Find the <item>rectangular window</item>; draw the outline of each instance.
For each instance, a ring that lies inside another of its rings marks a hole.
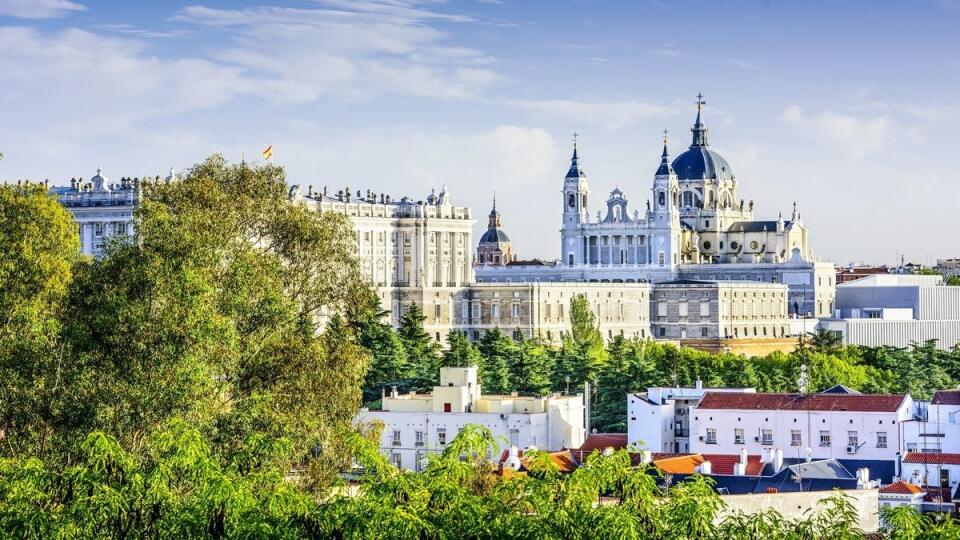
[[[434,317],[435,319],[439,319],[441,315],[441,308],[440,304],[435,304],[434,307]]]
[[[495,303],[491,305],[491,317],[494,319],[499,319],[500,317],[500,305],[496,303]]]
[[[442,446],[446,444],[446,432],[445,428],[438,428],[437,431],[437,435],[438,445]]]
[[[394,465],[395,467],[400,468],[402,467],[402,460],[400,452],[391,452],[390,463]]]
[[[520,311],[520,304],[516,303],[515,302],[512,306],[512,317],[515,319],[519,319],[521,314]]]
[[[848,431],[848,445],[855,447],[859,446],[858,433],[857,431]]]
[[[829,431],[820,431],[819,440],[820,438],[820,447],[831,447],[831,435]]]
[[[415,468],[416,472],[420,472],[424,470],[426,464],[425,453],[422,451],[416,451],[416,457]]]
[[[95,223],[94,226],[94,235],[98,237],[103,236],[104,232],[104,228],[102,223]]]
[[[878,432],[877,435],[877,445],[876,443],[877,448],[887,448],[887,432]]]
[[[955,412],[952,412],[948,413],[948,422],[952,424],[958,423],[956,421],[956,417],[957,413]]]
[[[703,301],[700,305],[700,316],[703,317],[709,317],[710,313],[710,305],[709,301]]]
[[[665,337],[665,327],[660,327],[659,330],[659,336],[661,337]]]
[[[741,428],[734,428],[734,444],[741,444],[739,445],[745,444],[744,430]]]
[[[393,430],[392,443],[393,446],[400,446],[401,444],[401,434],[400,430]]]
[[[421,447],[424,446],[425,442],[425,433],[422,431],[416,431],[415,434],[415,446]]]
[[[472,305],[472,318],[473,318],[475,322],[479,322],[480,316],[480,311],[481,307],[480,302],[473,302]]]
[[[791,446],[802,446],[802,436],[800,430],[791,430]]]
[[[704,338],[708,337],[708,328],[706,327],[702,327],[701,330],[701,337],[705,337]]]
[[[511,428],[509,431],[509,441],[511,446],[519,446],[519,433],[520,433],[519,429]]]
[[[716,432],[716,428],[706,428],[706,435],[705,440],[706,444],[717,444]]]
[[[545,317],[548,319],[552,318],[551,317],[551,304],[547,303],[545,307]]]
[[[657,313],[658,317],[666,317],[667,315],[667,303],[664,301],[660,301],[657,305]]]
[[[464,322],[468,321],[469,317],[469,305],[465,300],[462,304],[461,311],[461,316]]]
[[[768,429],[764,428],[765,429],[761,429],[761,445],[773,445],[773,436],[772,429]]]
[[[679,316],[682,317],[687,317],[688,315],[688,303],[684,301],[679,303]]]

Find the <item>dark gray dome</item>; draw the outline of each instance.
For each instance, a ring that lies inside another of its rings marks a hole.
[[[480,240],[480,243],[503,243],[510,242],[509,238],[505,232],[498,228],[493,229],[488,229],[483,235]]]
[[[693,145],[689,149],[678,156],[672,163],[672,167],[680,180],[694,180],[704,178],[722,180],[733,180],[733,172],[728,162],[716,152],[706,146]]]

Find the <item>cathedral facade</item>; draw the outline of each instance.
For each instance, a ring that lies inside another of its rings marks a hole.
[[[559,260],[547,264],[525,265],[481,264],[476,270],[477,282],[581,281],[590,282],[663,282],[680,279],[765,281],[790,285],[790,313],[797,316],[824,316],[832,313],[834,297],[834,265],[815,261],[808,232],[795,205],[786,219],[781,212],[775,220],[757,220],[754,216],[755,204],[738,196],[738,181],[729,163],[708,144],[708,130],[703,120],[703,99],[698,95],[696,119],[691,130],[691,146],[671,160],[666,136],[658,167],[654,173],[645,207],[631,208],[627,193],[615,186],[601,209],[590,215],[590,184],[575,143],[569,169],[563,181]]]

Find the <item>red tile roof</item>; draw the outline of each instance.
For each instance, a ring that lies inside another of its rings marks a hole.
[[[548,454],[553,462],[557,465],[559,472],[566,473],[571,472],[577,468],[577,463],[573,458],[571,451],[566,450],[555,452],[549,452]],[[518,450],[518,456],[523,470],[527,470],[528,460],[524,455],[523,450]],[[510,448],[505,448],[501,454],[499,464],[503,465],[509,456]]]
[[[653,461],[653,465],[665,474],[681,474],[686,475],[695,474],[696,470],[705,460],[700,454],[689,454],[661,459]]]
[[[742,410],[785,410],[830,411],[883,412],[895,412],[907,397],[903,394],[888,395],[876,394],[865,395],[837,394],[814,394],[810,395],[767,393],[729,393],[707,392],[697,407],[697,410],[721,410],[725,409]]]
[[[960,390],[943,390],[935,392],[931,401],[931,404],[940,405],[960,405]]]
[[[906,482],[900,479],[899,481],[883,487],[879,489],[879,493],[890,494],[916,495],[924,491],[921,488],[915,485]]]
[[[740,455],[702,454],[706,460],[711,462],[713,474],[720,475],[734,475],[734,465],[740,462]],[[748,476],[759,476],[765,465],[761,462],[761,456],[757,455],[748,455],[745,473]]]
[[[904,463],[927,464],[960,465],[960,453],[930,453],[908,452],[904,458]]]
[[[607,448],[619,449],[626,448],[627,444],[627,434],[623,433],[593,433],[588,436],[584,442],[578,449],[588,453],[594,450],[598,450],[602,451]]]

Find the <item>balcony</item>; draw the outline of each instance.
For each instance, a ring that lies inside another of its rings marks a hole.
[[[675,428],[674,431],[674,436],[677,437],[689,437],[689,430],[686,428]]]

